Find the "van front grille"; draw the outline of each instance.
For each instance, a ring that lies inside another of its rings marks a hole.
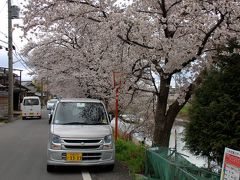
[[[100,143],[101,140],[96,140],[88,139],[74,140],[65,139],[64,142],[69,143]]]
[[[67,149],[99,149],[100,147],[100,145],[88,146],[87,145],[81,146],[83,145],[79,146],[65,145],[63,146]]]
[[[103,139],[67,139],[63,138],[62,144],[62,148],[68,150],[98,150],[102,148],[103,146]]]

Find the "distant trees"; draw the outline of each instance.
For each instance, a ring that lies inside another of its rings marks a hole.
[[[190,121],[186,128],[185,137],[186,144],[190,151],[197,155],[207,156],[209,160],[213,160],[221,163],[223,158],[224,148],[227,147],[232,148],[236,150],[240,150],[240,58],[239,51],[240,46],[235,42],[231,42],[225,49],[220,51],[217,64],[208,72],[204,73],[204,81],[200,88],[196,90],[189,113]]]

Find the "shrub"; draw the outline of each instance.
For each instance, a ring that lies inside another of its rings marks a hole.
[[[144,168],[145,156],[145,150],[144,146],[135,144],[131,141],[121,139],[117,139],[119,140],[116,143],[116,156],[117,160],[121,162],[127,166],[129,168],[130,174],[141,173],[143,173]]]

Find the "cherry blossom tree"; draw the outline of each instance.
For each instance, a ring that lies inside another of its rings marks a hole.
[[[111,96],[107,90],[111,91],[111,72],[117,69],[126,74],[125,85],[121,91],[130,94],[134,98],[138,97],[141,92],[150,96],[155,99],[154,114],[155,123],[153,137],[153,143],[162,146],[168,146],[171,130],[177,114],[190,98],[194,88],[201,83],[201,71],[209,67],[215,61],[214,56],[217,47],[225,43],[232,37],[238,37],[240,30],[239,21],[240,3],[235,0],[220,0],[216,1],[206,0],[136,0],[125,6],[118,1],[104,0],[33,0],[26,7],[24,22],[24,29],[27,37],[35,36],[25,49],[24,53],[29,55],[29,63],[38,68],[38,75],[42,75],[48,70],[52,77],[52,81],[57,89],[64,87],[69,94],[81,96],[86,95],[91,91],[91,95],[107,92],[107,97]],[[173,80],[179,73],[181,78],[178,84],[178,91],[179,97],[171,103],[168,98]]]
[[[231,37],[237,37],[239,33],[239,13],[240,3],[236,1],[223,0],[219,1],[201,0],[203,1],[189,0],[156,0],[138,1],[134,3],[132,8],[128,9],[124,23],[125,28],[119,27],[122,31],[117,36],[130,46],[132,57],[135,61],[132,67],[132,75],[136,78],[132,88],[138,91],[148,91],[153,93],[156,97],[155,126],[153,140],[154,144],[162,146],[168,146],[171,129],[177,114],[190,98],[195,87],[201,83],[201,71],[209,66],[214,62],[213,58],[216,51],[216,47],[224,43]],[[185,75],[180,84],[183,85],[180,89],[179,96],[174,102],[168,105],[168,98],[171,82],[175,75],[181,73]],[[143,85],[149,84],[147,89]]]
[[[82,2],[76,3],[73,1],[45,1],[34,1],[26,6],[27,11],[25,15],[25,27],[26,37],[31,38],[28,44],[25,48],[23,54],[27,55],[29,60],[28,64],[37,70],[38,78],[42,78],[47,76],[50,83],[50,88],[54,94],[58,94],[67,97],[96,97],[105,99],[112,95],[112,72],[117,64],[111,63],[112,59],[117,59],[122,46],[120,42],[115,42],[106,34],[99,36],[104,30],[101,23],[102,19],[106,19],[106,13],[95,3]],[[100,6],[105,6],[102,2]],[[106,41],[103,43],[100,41]]]

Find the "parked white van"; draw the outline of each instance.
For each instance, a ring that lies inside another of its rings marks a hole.
[[[23,98],[23,100],[21,104],[22,118],[23,120],[27,118],[36,118],[41,119],[41,103],[39,97],[35,96],[27,96]]]

